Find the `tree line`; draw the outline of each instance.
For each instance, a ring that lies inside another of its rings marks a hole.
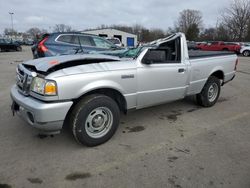
[[[147,42],[155,40],[161,38],[165,37],[173,33],[180,32],[185,33],[188,40],[193,41],[239,41],[237,42],[246,41],[250,41],[250,0],[232,0],[230,5],[223,10],[218,19],[216,26],[208,28],[204,28],[203,17],[201,11],[188,9],[184,10],[180,12],[178,18],[175,22],[173,27],[170,27],[165,30],[156,28],[157,29],[149,29],[139,24],[136,24],[132,26],[122,25],[102,25],[94,29],[112,28],[135,34],[138,36],[138,41],[143,42]],[[75,31],[72,27],[64,24],[56,24],[53,28],[53,32],[64,32]],[[48,32],[46,30],[37,28],[31,28],[24,33],[34,38],[38,35]],[[17,31],[13,31],[8,28],[4,30],[4,35],[17,34]]]
[[[4,35],[10,35],[14,36],[21,35],[25,38],[31,38],[35,39],[39,36],[43,34],[45,34],[49,32],[45,29],[41,29],[36,27],[34,27],[27,30],[28,31],[21,33],[23,32],[18,32],[15,30],[10,29],[12,28],[5,28],[4,31]],[[73,27],[64,24],[56,24],[53,28],[53,32],[70,32],[77,31],[71,28]]]
[[[185,33],[188,40],[193,41],[235,41],[239,42],[246,41],[250,42],[250,0],[232,0],[229,7],[225,8],[220,15],[217,22],[216,26],[208,28],[204,28],[202,12],[198,10],[193,10],[187,9],[180,12],[178,18],[175,22],[173,28],[169,28],[165,31],[161,29],[148,29],[140,25],[129,26],[113,25],[110,27],[137,34],[139,41],[146,42],[150,41],[167,36],[173,33],[180,32]],[[98,28],[103,28],[108,27],[104,25]]]

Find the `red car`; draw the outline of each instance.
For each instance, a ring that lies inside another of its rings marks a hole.
[[[210,42],[212,43],[202,44],[198,45],[197,48],[201,50],[208,51],[230,51],[238,53],[240,53],[241,46],[239,44],[226,42]]]

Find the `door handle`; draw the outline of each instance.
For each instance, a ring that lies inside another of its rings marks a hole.
[[[184,73],[185,71],[185,69],[184,68],[180,68],[179,70],[178,68],[178,73]]]

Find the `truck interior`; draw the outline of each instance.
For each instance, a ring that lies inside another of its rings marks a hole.
[[[145,63],[147,64],[151,64],[170,63],[180,63],[181,59],[181,52],[180,37],[177,37],[172,40],[161,43],[159,46],[153,49],[149,49],[144,58],[143,58]]]

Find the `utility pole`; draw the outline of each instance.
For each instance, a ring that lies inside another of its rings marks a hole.
[[[13,36],[14,31],[13,24],[13,17],[14,13],[13,12],[9,12],[10,16],[11,16],[11,20],[12,30],[12,38]]]

